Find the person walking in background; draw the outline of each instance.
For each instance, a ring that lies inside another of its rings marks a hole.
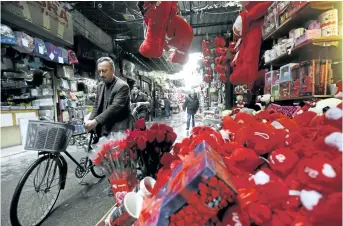
[[[165,115],[165,119],[170,119],[170,101],[168,97],[166,95],[164,98],[164,105]]]
[[[132,93],[131,101],[132,103],[147,102],[148,98],[146,94],[142,92],[141,93],[140,86],[136,84],[133,86]]]
[[[148,96],[148,101],[150,104],[149,117],[149,121],[153,121],[154,113],[154,102],[153,98],[149,95]]]
[[[188,96],[186,96],[185,101],[183,106],[183,110],[186,110],[187,108],[187,126],[186,130],[189,130],[190,126],[190,122],[192,119],[192,126],[194,129],[195,125],[194,116],[198,110],[199,106],[199,101],[197,97],[195,91]]]

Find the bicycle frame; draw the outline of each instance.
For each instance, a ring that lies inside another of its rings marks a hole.
[[[49,155],[56,156],[57,158],[60,162],[62,166],[61,179],[60,178],[61,189],[64,189],[65,187],[67,177],[68,167],[67,163],[65,159],[61,153],[67,154],[65,155],[80,168],[86,171],[87,169],[78,162],[69,152],[65,150],[64,152],[58,153],[44,152],[46,151],[40,152],[38,152],[38,155]],[[88,143],[88,148],[87,152],[89,152],[91,148],[91,146],[93,139],[93,133],[91,133],[91,136]],[[87,154],[86,159],[86,161],[87,163],[89,158]]]

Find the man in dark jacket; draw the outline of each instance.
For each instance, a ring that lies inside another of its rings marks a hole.
[[[199,101],[197,97],[195,91],[185,98],[185,102],[183,106],[184,111],[186,108],[187,110],[187,130],[189,130],[190,124],[191,119],[192,121],[192,126],[194,129],[195,125],[194,116],[196,113],[199,107]]]
[[[140,86],[135,84],[133,87],[132,92],[132,96],[131,101],[132,103],[147,102],[148,100],[148,98],[146,94],[142,92],[141,93]]]
[[[98,73],[102,81],[97,85],[97,95],[93,110],[88,121],[86,123],[85,127],[88,132],[96,128],[97,136],[108,136],[112,132],[123,131],[132,127],[130,104],[130,90],[127,83],[114,75],[114,64],[111,58],[107,57],[98,58],[97,65]]]
[[[98,73],[102,81],[98,84],[96,94],[96,100],[91,115],[85,125],[85,129],[89,132],[95,129],[98,137],[107,136],[112,132],[124,131],[127,129],[132,129],[133,123],[131,118],[130,99],[130,90],[128,84],[114,75],[115,68],[112,59],[108,57],[103,57],[97,60],[97,67]],[[107,191],[108,196],[113,196],[111,185]]]

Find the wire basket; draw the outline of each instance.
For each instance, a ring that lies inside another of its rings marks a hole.
[[[24,150],[31,150],[53,152],[64,152],[68,145],[74,129],[73,125],[66,124],[62,123],[49,122],[43,121],[34,121],[30,120],[28,126],[26,140]]]

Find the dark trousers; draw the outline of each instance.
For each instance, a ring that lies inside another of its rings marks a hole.
[[[165,107],[165,117],[168,118],[170,117],[170,108],[169,107]]]
[[[188,130],[190,126],[190,122],[192,119],[192,127],[194,128],[195,127],[194,114],[188,113],[187,114],[187,128]]]

